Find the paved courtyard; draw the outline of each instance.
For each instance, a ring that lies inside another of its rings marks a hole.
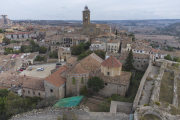
[[[32,65],[32,70],[31,71],[26,69],[26,70],[23,71],[19,74],[22,75],[31,76],[40,78],[44,78],[50,75],[51,74],[51,70],[55,69],[56,64],[54,63],[52,64],[48,64],[36,65]],[[44,67],[44,71],[37,71],[37,68],[42,68],[40,67]]]

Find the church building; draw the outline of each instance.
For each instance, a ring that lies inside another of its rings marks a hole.
[[[105,33],[111,33],[111,27],[105,24],[94,24],[90,23],[90,11],[86,5],[83,12],[83,28],[82,33],[83,35],[87,35],[91,41],[92,40],[95,39],[97,35]]]

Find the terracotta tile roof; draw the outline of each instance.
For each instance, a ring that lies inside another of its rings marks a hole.
[[[121,41],[114,39],[115,40],[112,39],[107,43],[119,43]]]
[[[44,85],[44,79],[42,78],[37,78],[29,77],[25,77],[23,83],[23,88],[35,89],[44,91],[45,90]]]
[[[91,54],[77,63],[76,64],[65,71],[67,75],[68,74],[71,74],[71,71],[74,71],[75,68],[76,70],[79,66],[81,68],[78,72],[79,74],[82,73],[86,72],[87,74],[87,71],[90,72],[90,75],[95,73],[100,67],[102,62],[103,62],[103,59],[102,59],[94,53]],[[76,67],[77,65],[78,67]]]
[[[88,73],[88,71],[83,69],[83,68],[80,67],[82,66],[77,65],[75,66],[74,67],[69,73],[70,74],[79,74]]]
[[[128,85],[130,81],[131,73],[129,72],[121,71],[121,75],[120,76],[116,76],[118,75],[111,77],[113,76],[104,76],[104,74],[102,73],[97,76],[102,79],[104,82],[111,83],[119,84],[124,85]]]
[[[19,75],[16,75],[9,71],[10,72],[7,72],[0,74],[0,84],[7,87],[8,86],[12,86],[10,85],[15,86],[13,85],[17,86],[22,85],[24,88],[35,89],[44,91],[44,80],[41,78],[32,77]]]
[[[71,64],[73,65],[77,63],[77,57],[71,57],[65,62]]]
[[[158,50],[153,48],[152,48],[151,52],[158,52]]]
[[[64,67],[60,67],[57,71],[45,78],[46,81],[58,87],[59,87],[65,83],[66,79],[65,77],[60,76],[61,73],[68,69],[68,67],[66,66],[62,66]]]
[[[111,56],[108,58],[102,63],[100,64],[106,67],[114,68],[119,67],[123,66],[122,65],[122,63],[114,57],[112,56]]]

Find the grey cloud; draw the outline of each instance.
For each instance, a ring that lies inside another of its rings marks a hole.
[[[180,1],[178,0],[131,0],[127,1],[121,0],[70,0],[3,0],[2,2],[1,0],[0,14],[7,14],[10,19],[29,19],[40,20],[44,19],[49,20],[81,20],[82,18],[82,12],[84,8],[85,4],[86,6],[86,3],[91,11],[91,19],[94,20],[117,20],[138,19],[176,19],[180,19],[180,14],[179,9]]]

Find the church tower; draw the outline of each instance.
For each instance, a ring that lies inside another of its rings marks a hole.
[[[90,11],[87,6],[87,4],[84,8],[83,15],[83,27],[85,27],[90,24]]]

